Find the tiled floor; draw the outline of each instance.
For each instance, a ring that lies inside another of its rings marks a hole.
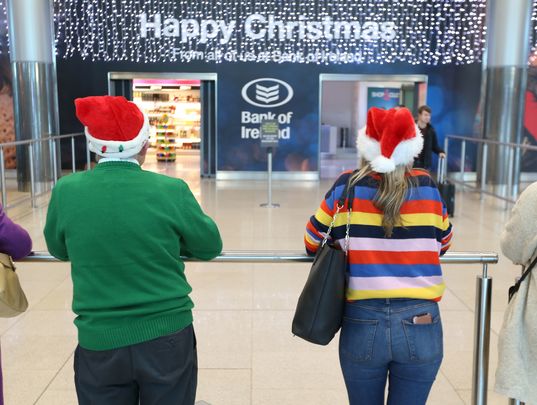
[[[308,271],[308,264],[247,264],[188,263],[187,275],[194,289],[195,315],[200,365],[198,399],[213,405],[335,405],[347,403],[337,356],[337,338],[327,347],[316,347],[292,336],[290,326],[294,307]],[[44,264],[20,263],[19,273],[30,302],[30,310],[16,319],[0,319],[0,329],[7,405],[45,404],[52,405],[76,404],[72,367],[76,336],[70,305],[72,290],[68,264],[52,263]],[[183,167],[168,167],[176,175],[182,175],[189,183],[204,208],[218,223],[223,237],[225,250],[303,250],[302,235],[306,220],[315,210],[330,182],[278,182],[274,184],[274,201],[282,205],[276,209],[259,208],[266,198],[264,182],[219,182],[199,179],[197,157],[180,157]],[[448,290],[442,303],[445,337],[445,359],[428,403],[442,405],[469,404],[471,399],[475,280],[481,269],[479,265],[446,265],[444,269]],[[479,196],[469,192],[458,192],[453,251],[499,251],[499,235],[509,213],[503,204],[491,198],[480,201]],[[506,290],[520,270],[502,257],[500,264],[489,267],[494,283],[491,348],[490,386],[494,383],[497,337],[506,303]],[[45,250],[42,232],[47,207],[43,205],[31,211],[23,207],[9,213],[31,232],[36,250]],[[489,404],[506,404],[508,400],[490,392]]]

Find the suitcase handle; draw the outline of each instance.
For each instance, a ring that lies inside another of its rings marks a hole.
[[[438,163],[437,176],[437,180],[440,185],[446,181],[447,173],[447,155],[446,158],[439,156]]]

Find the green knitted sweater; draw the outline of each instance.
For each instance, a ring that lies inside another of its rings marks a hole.
[[[60,260],[71,261],[73,287],[73,308],[80,346],[90,350],[107,350],[143,342],[177,331],[191,324],[193,303],[189,297],[191,290],[184,273],[184,264],[180,256],[189,256],[208,261],[221,253],[222,243],[216,224],[202,210],[184,181],[142,170],[137,164],[125,161],[100,163],[93,170],[62,177],[52,192],[44,233],[49,252]]]

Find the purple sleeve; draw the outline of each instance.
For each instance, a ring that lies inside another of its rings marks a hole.
[[[4,212],[0,205],[0,253],[4,253],[10,255],[16,260],[20,259],[28,255],[32,249],[32,242],[28,233],[21,227],[10,220]]]

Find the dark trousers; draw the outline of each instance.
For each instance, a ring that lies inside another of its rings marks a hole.
[[[79,405],[193,405],[195,401],[197,382],[197,360],[196,341],[193,326],[191,325],[181,331],[146,342],[113,350],[99,351],[87,350],[77,346],[74,359],[75,383]]]

